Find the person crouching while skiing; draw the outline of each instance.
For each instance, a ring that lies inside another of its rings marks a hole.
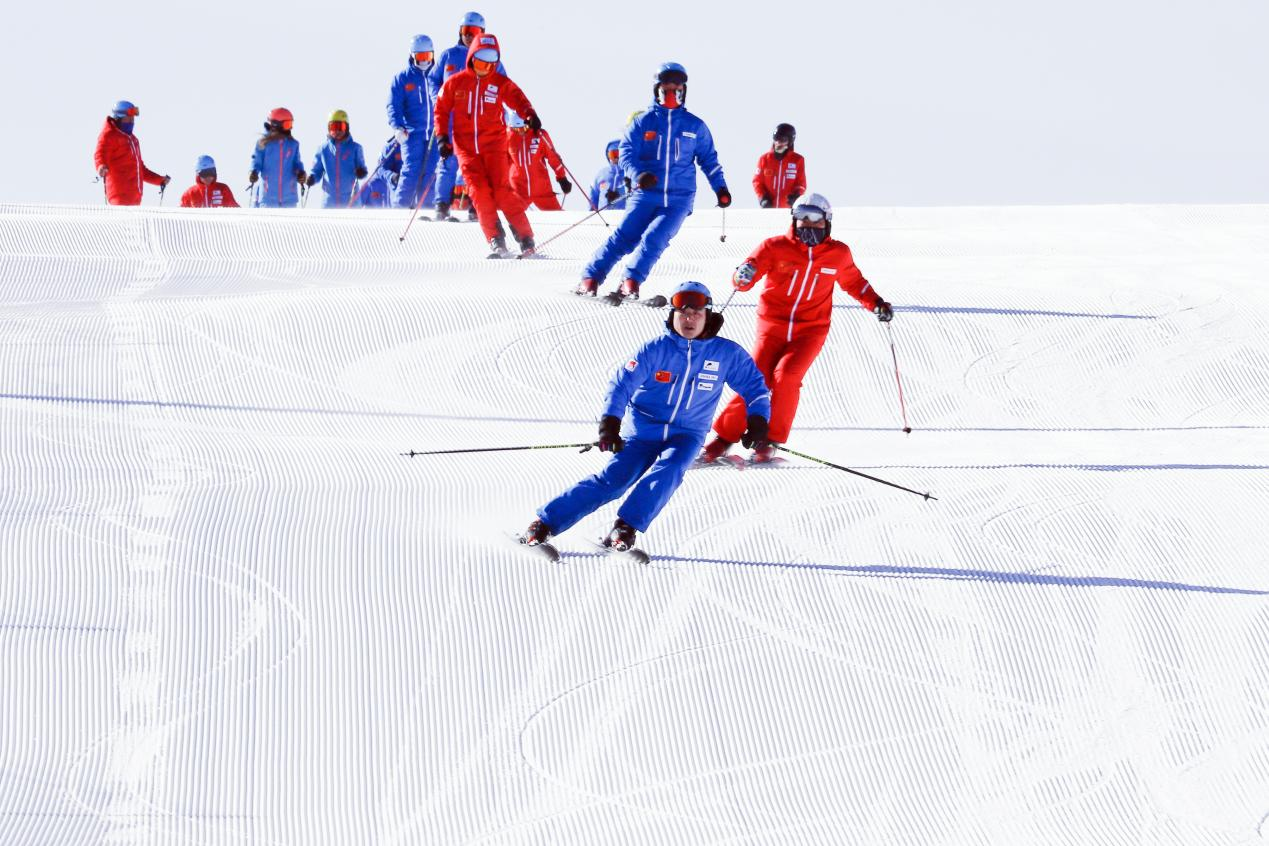
[[[813,192],[792,208],[792,221],[788,233],[767,239],[733,273],[733,286],[747,292],[763,278],[767,279],[757,307],[757,334],[753,357],[771,389],[770,427],[767,442],[754,447],[752,462],[770,461],[777,445],[787,442],[799,401],[803,378],[822,349],[831,324],[833,289],[839,286],[886,323],[893,318],[892,308],[872,287],[855,265],[849,246],[830,237],[832,212],[828,199]],[[746,400],[735,396],[712,427],[717,435],[706,447],[700,458],[704,463],[719,460],[746,431]]]
[[[473,38],[468,48],[466,68],[445,80],[437,100],[434,115],[434,126],[441,157],[457,154],[460,169],[475,208],[484,235],[493,251],[491,257],[510,258],[498,211],[505,215],[524,256],[534,254],[533,232],[525,211],[528,203],[512,189],[509,175],[510,163],[503,113],[504,105],[523,119],[527,127],[534,132],[542,130],[542,124],[528,99],[518,85],[497,70],[500,59],[500,48],[496,35],[483,33]],[[451,114],[453,118],[453,136],[449,135]]]
[[[614,454],[604,470],[583,480],[540,508],[521,541],[534,546],[567,529],[596,509],[630,491],[604,544],[621,552],[634,546],[637,532],[645,532],[669,500],[702,446],[724,385],[731,387],[748,404],[746,443],[760,447],[766,442],[771,397],[762,376],[747,352],[739,344],[717,335],[723,323],[722,315],[711,310],[713,300],[706,285],[691,281],[680,284],[669,299],[673,310],[661,336],[645,344],[612,376],[599,429],[599,449]],[[622,418],[629,407],[634,427],[628,441],[621,436]]]

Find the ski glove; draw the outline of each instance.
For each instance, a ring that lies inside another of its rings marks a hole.
[[[760,207],[765,209],[770,207],[774,204],[772,199],[769,195],[763,194],[759,201]]]
[[[160,190],[165,189],[172,179],[171,175],[165,175],[162,180],[160,184]]]
[[[644,190],[650,189],[656,185],[658,181],[657,175],[649,171],[645,171],[637,175],[636,180],[636,184],[637,188]]]
[[[735,270],[732,278],[733,286],[738,289],[746,289],[751,286],[756,274],[756,266],[750,262],[745,262]]]
[[[437,138],[439,153],[442,159],[448,159],[453,153],[453,149],[448,135],[439,135]]]
[[[310,174],[305,181],[306,187],[311,187],[316,184],[317,180],[315,176]]]
[[[104,164],[98,167],[97,172],[98,177],[103,178],[109,173],[109,168]]]
[[[536,112],[531,110],[524,118],[525,125],[532,131],[537,132],[541,131],[542,127],[542,123]]]
[[[796,201],[801,195],[801,194],[795,192],[788,195],[788,205],[791,207],[795,205]]]
[[[368,176],[369,172],[366,167],[356,167],[354,173],[355,177],[358,179],[363,179]]]
[[[409,132],[404,128],[398,127],[395,132],[395,137],[397,141],[403,148],[406,143],[409,135]]]
[[[253,170],[249,173],[249,183],[253,185],[258,181],[259,175],[257,171]]]
[[[572,188],[571,182],[565,177],[557,177],[557,182],[563,194],[568,195]]]
[[[873,310],[880,322],[887,323],[893,319],[893,311],[891,305],[887,302],[883,300],[876,305]]]
[[[742,445],[746,448],[759,449],[769,445],[768,434],[769,426],[767,418],[757,415],[749,415],[747,419],[747,429],[741,438]]]
[[[295,176],[298,183],[308,186],[314,183],[307,180],[306,174],[302,171],[296,171]]]
[[[618,199],[620,195],[617,191],[612,190],[608,190],[605,194],[605,198],[608,204],[612,203]]]
[[[610,452],[617,453],[621,451],[625,444],[620,434],[621,419],[611,415],[606,415],[601,420],[599,430],[599,438],[597,445],[601,452]]]
[[[730,194],[726,187],[724,186],[717,191],[718,205],[721,208],[727,208],[731,203],[732,199]]]

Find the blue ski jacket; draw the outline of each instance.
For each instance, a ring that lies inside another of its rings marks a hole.
[[[597,208],[603,208],[607,202],[605,195],[610,188],[620,195],[608,208],[620,210],[625,208],[625,195],[627,191],[624,181],[624,174],[618,164],[610,164],[598,171],[591,185],[589,193],[592,204]],[[605,153],[612,149],[620,149],[620,140],[608,143]]]
[[[402,127],[412,132],[421,131],[430,132],[433,121],[433,109],[436,96],[439,89],[428,74],[412,65],[395,75],[393,80],[387,105],[388,123],[394,128]]]
[[[309,174],[321,182],[326,196],[324,207],[344,207],[348,205],[356,179],[355,172],[358,168],[365,168],[365,160],[362,146],[353,140],[349,133],[342,142],[337,142],[329,137],[317,152]]]
[[[645,171],[657,175],[658,183],[648,191],[635,191],[632,199],[638,200],[641,195],[660,198],[660,205],[692,207],[696,191],[696,167],[698,163],[714,192],[725,187],[725,179],[710,131],[704,122],[683,107],[667,109],[655,102],[650,108],[632,119],[621,142],[619,163],[632,185],[637,185],[637,176]]]
[[[298,142],[289,136],[267,135],[256,143],[252,158],[252,169],[259,173],[263,184],[258,205],[265,207],[294,207],[298,201],[298,190],[297,177],[305,175]]]
[[[662,335],[644,345],[634,357],[617,370],[610,382],[604,414],[621,418],[630,406],[635,437],[662,441],[676,434],[690,434],[703,442],[726,384],[745,400],[749,414],[770,418],[770,394],[763,376],[747,351],[734,341],[716,336],[689,340],[677,335],[670,327],[670,318]]]

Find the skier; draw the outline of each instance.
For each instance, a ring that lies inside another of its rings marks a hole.
[[[776,444],[787,442],[797,408],[804,376],[823,347],[830,326],[834,285],[843,289],[886,323],[894,317],[892,307],[874,290],[855,265],[849,246],[830,237],[832,209],[828,199],[813,192],[792,209],[789,232],[767,239],[734,271],[733,286],[745,292],[765,277],[766,281],[757,310],[757,335],[753,357],[772,390],[769,441],[754,448],[751,461],[759,463],[771,460]],[[713,426],[716,436],[701,453],[702,462],[718,461],[746,430],[746,401],[738,396],[729,403]]]
[[[506,115],[508,149],[510,157],[510,178],[512,187],[526,202],[544,211],[561,211],[561,206],[550,186],[549,166],[563,194],[567,195],[572,189],[571,182],[567,179],[563,164],[548,133],[544,130],[531,133],[520,116],[509,111]]]
[[[718,336],[723,316],[711,310],[712,298],[706,285],[690,280],[677,286],[669,301],[673,309],[661,336],[643,345],[611,378],[599,431],[599,450],[615,453],[601,472],[581,481],[540,508],[521,538],[523,543],[537,545],[562,532],[598,508],[632,490],[618,510],[616,521],[603,544],[621,552],[635,546],[636,532],[644,532],[667,503],[701,448],[724,384],[748,402],[748,426],[744,441],[759,447],[766,443],[770,402],[766,384],[750,356],[735,342]],[[628,441],[621,436],[622,417],[629,406],[634,425]]]
[[[181,198],[180,205],[186,208],[235,208],[239,207],[229,187],[217,181],[217,169],[213,158],[208,155],[201,155],[196,162],[196,183],[185,191]]]
[[[788,208],[793,206],[796,200],[806,192],[806,179],[804,158],[793,150],[797,130],[789,123],[779,123],[774,131],[772,148],[760,156],[752,182],[753,188],[762,208]]]
[[[592,184],[589,194],[592,205],[597,208],[625,209],[627,189],[624,175],[619,165],[620,139],[614,139],[608,143],[605,153],[607,165],[599,170]]]
[[[318,150],[306,181],[309,188],[321,181],[325,196],[322,208],[345,208],[349,205],[356,180],[365,179],[368,175],[362,146],[353,140],[350,134],[348,115],[343,109],[337,109],[328,116],[328,138]]]
[[[387,141],[376,168],[358,193],[357,204],[363,207],[383,208],[391,205],[391,195],[399,178],[399,174],[403,164],[399,144],[394,134]]]
[[[436,160],[436,151],[433,147],[431,134],[434,104],[438,88],[430,74],[435,65],[433,43],[429,36],[420,34],[412,38],[408,67],[395,76],[392,83],[387,108],[388,119],[402,150],[403,164],[394,201],[398,207],[414,208],[418,204],[420,191],[424,189],[424,175]]]
[[[655,76],[652,107],[632,119],[620,144],[620,166],[634,189],[627,203],[627,214],[586,266],[576,294],[594,296],[617,260],[634,251],[619,293],[622,298],[637,299],[641,285],[692,209],[696,190],[696,167],[697,163],[717,196],[719,207],[726,208],[732,202],[707,124],[684,108],[688,75],[681,64],[670,62],[661,65]]]
[[[446,80],[436,101],[435,128],[441,158],[456,155],[481,228],[493,252],[490,257],[510,257],[498,211],[505,215],[524,256],[534,254],[534,240],[531,225],[525,213],[526,203],[511,187],[509,179],[510,162],[502,113],[505,106],[518,114],[532,131],[541,132],[542,124],[532,105],[518,85],[498,71],[500,48],[496,35],[484,33],[472,40],[468,50],[467,67]]]
[[[294,120],[292,113],[288,109],[279,107],[271,111],[264,125],[265,133],[256,143],[252,158],[252,167],[248,180],[252,185],[262,179],[262,186],[258,206],[268,208],[294,208],[298,203],[298,187],[306,181],[298,142],[291,137]]]
[[[486,24],[483,15],[473,11],[465,14],[460,24],[457,44],[445,50],[440,56],[431,73],[434,88],[438,92],[448,78],[466,68],[469,46],[475,37],[485,32]],[[435,195],[436,219],[441,220],[453,220],[450,212],[454,199],[456,180],[458,176],[458,161],[451,157],[439,159],[436,169],[436,190]],[[475,220],[475,207],[469,207],[469,220]],[[499,62],[497,72],[506,76],[506,68]],[[453,130],[452,125],[445,130],[452,138]]]
[[[106,119],[95,146],[94,160],[97,176],[104,180],[107,202],[112,205],[141,205],[144,182],[165,188],[171,180],[170,176],[158,174],[145,166],[141,156],[139,140],[134,135],[135,120],[139,115],[139,108],[129,101],[120,100]]]

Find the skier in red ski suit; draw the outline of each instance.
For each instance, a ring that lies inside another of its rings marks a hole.
[[[196,182],[182,194],[180,205],[185,208],[237,208],[239,207],[228,185],[218,182],[216,165],[211,156],[205,155],[199,157],[196,164]]]
[[[111,115],[106,119],[96,144],[94,162],[97,175],[104,180],[107,200],[110,205],[141,205],[144,182],[165,187],[172,177],[156,173],[147,168],[142,160],[139,141],[132,133],[140,110],[130,101],[118,101]]]
[[[527,202],[544,211],[560,211],[562,206],[550,186],[550,173],[553,172],[562,193],[567,196],[572,187],[552,140],[546,131],[531,132],[520,117],[512,112],[506,115],[508,147],[511,160],[510,177],[513,189]]]
[[[509,176],[510,163],[503,113],[504,105],[522,117],[531,131],[541,131],[542,124],[528,99],[516,83],[496,70],[500,59],[500,49],[496,36],[482,32],[469,44],[466,68],[445,80],[435,105],[434,126],[441,157],[457,154],[460,168],[486,238],[497,257],[509,257],[503,229],[498,217],[499,210],[505,215],[524,256],[534,253],[533,231],[525,212],[528,203],[512,189]],[[453,136],[449,136],[451,114],[453,118]]]
[[[793,149],[797,131],[791,124],[781,123],[774,129],[772,148],[760,157],[752,182],[753,188],[762,208],[790,208],[806,190],[805,159]]]
[[[753,451],[752,462],[770,461],[776,446],[787,441],[797,409],[803,378],[824,345],[830,326],[834,288],[842,288],[885,323],[893,318],[892,308],[872,287],[856,266],[848,245],[831,237],[831,204],[820,194],[811,194],[794,207],[789,233],[766,239],[733,274],[733,286],[745,292],[766,278],[757,311],[757,335],[753,357],[772,391],[769,442]],[[714,423],[715,438],[707,444],[700,457],[703,462],[717,461],[745,433],[747,416],[744,400],[736,396]]]

